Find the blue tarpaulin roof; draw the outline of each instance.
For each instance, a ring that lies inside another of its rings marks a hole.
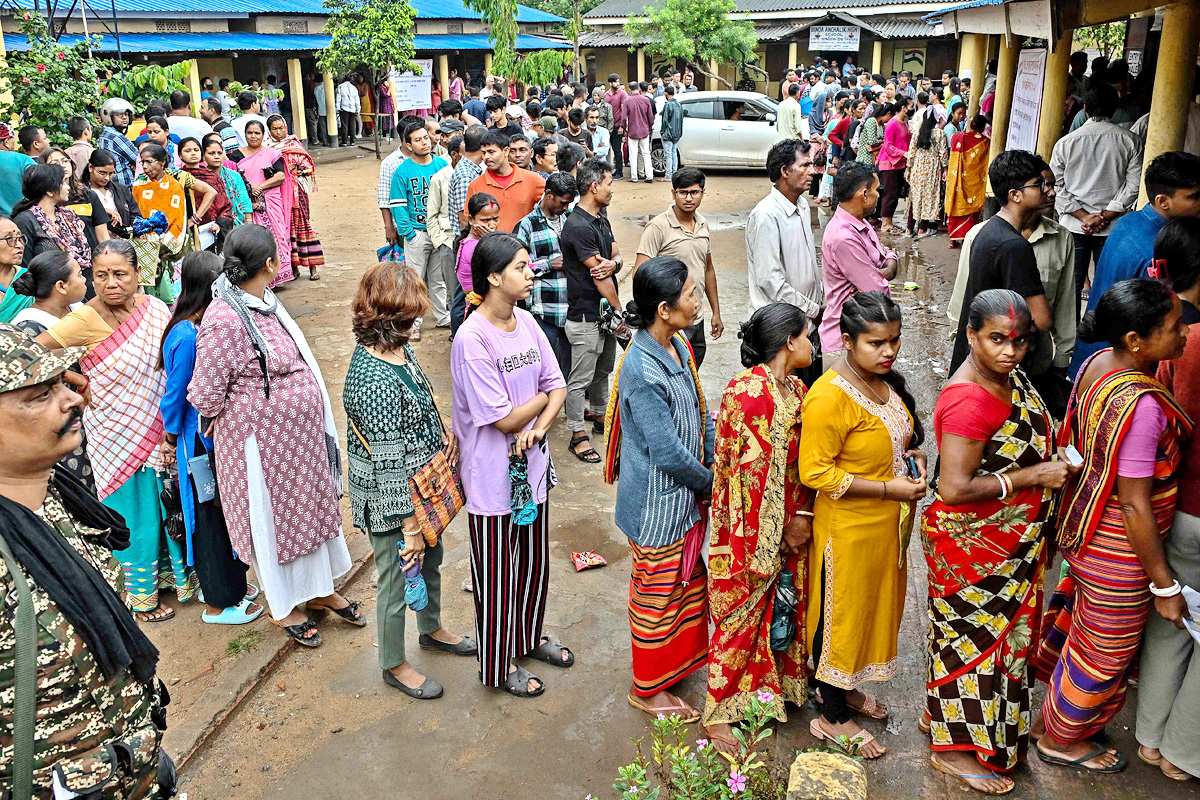
[[[984,6],[993,5],[1001,5],[1010,0],[969,0],[969,2],[955,4],[925,15],[921,18],[928,20],[935,20],[945,16],[951,12]]]
[[[209,33],[131,33],[120,36],[122,54],[184,53],[238,51],[251,52],[274,51],[314,51],[322,49],[329,44],[330,37],[322,34],[272,34],[241,32],[213,32]],[[485,34],[414,35],[414,48],[420,51],[492,50],[491,42]],[[563,49],[571,48],[567,43],[533,35],[518,35],[516,45],[518,50]],[[10,52],[27,50],[27,40],[22,34],[4,33],[5,49]],[[100,52],[116,52],[116,39],[108,34],[102,36]],[[82,37],[77,34],[64,34],[59,41],[65,44],[76,44]]]
[[[209,0],[115,0],[115,9],[118,16],[155,16],[165,14],[194,14],[200,17],[243,16],[253,13],[328,15],[322,0],[223,0],[219,5]],[[460,0],[409,0],[418,17],[424,19],[481,19],[479,12],[469,8]],[[518,6],[517,21],[530,23],[562,21],[560,17],[533,8]],[[7,0],[5,6],[34,10],[35,0]],[[105,2],[92,7],[93,13],[102,17],[110,12],[110,4]],[[68,2],[58,0],[58,13],[65,13],[72,5]],[[41,0],[40,4],[44,10],[46,0]]]

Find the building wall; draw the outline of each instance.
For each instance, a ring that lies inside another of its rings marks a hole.
[[[120,33],[153,33],[158,32],[155,19],[118,19],[118,28]],[[225,19],[191,19],[189,27],[191,32],[221,32],[229,30],[229,21]],[[112,25],[111,20],[99,20],[89,17],[88,24],[88,32],[94,34],[108,34],[105,24]],[[66,33],[82,34],[84,30],[83,24],[76,14],[66,25]],[[5,32],[17,32],[16,22],[6,18],[4,28]]]
[[[275,34],[292,33],[297,31],[285,30],[285,22],[307,22],[307,34],[318,34],[323,33],[327,17],[306,15],[279,15],[263,14],[254,16],[252,31],[259,33]]]
[[[197,63],[199,75],[213,78],[215,88],[221,78],[235,79],[234,58],[198,58]]]

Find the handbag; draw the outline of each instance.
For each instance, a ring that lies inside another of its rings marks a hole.
[[[448,459],[444,449],[439,449],[430,460],[417,471],[410,480],[410,492],[415,515],[426,543],[430,547],[436,546],[441,535],[465,504],[464,493],[457,469]],[[370,453],[370,446],[351,418],[350,424],[363,447]],[[432,394],[432,387],[419,364],[413,361],[425,387]],[[443,420],[435,408],[444,440],[446,432]]]
[[[397,262],[402,263],[405,261],[403,248],[397,244],[389,244],[377,249],[378,262]]]
[[[180,485],[176,474],[167,473],[162,475],[164,487],[160,493],[160,500],[166,513],[164,525],[167,534],[170,539],[179,543],[186,539],[186,530],[182,506]]]

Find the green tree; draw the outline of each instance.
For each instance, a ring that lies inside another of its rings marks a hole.
[[[1073,36],[1074,45],[1078,48],[1098,51],[1105,57],[1110,59],[1117,53],[1123,51],[1126,34],[1126,21],[1121,21],[1106,23],[1076,30]]]
[[[19,114],[25,121],[42,126],[53,143],[67,146],[72,141],[65,126],[69,117],[98,108],[111,90],[98,75],[109,75],[119,67],[116,61],[90,57],[87,39],[73,45],[60,44],[49,34],[44,18],[35,12],[21,12],[18,23],[28,42],[28,51],[8,54],[6,78],[12,95],[12,104],[0,105],[0,114],[4,120]],[[97,47],[100,37],[92,37],[91,46]]]
[[[410,70],[420,75],[420,68],[411,62],[414,52],[413,39],[416,13],[406,0],[325,0],[324,6],[330,13],[325,32],[332,38],[330,44],[317,55],[319,69],[339,75],[356,72],[368,81],[374,109],[379,108],[379,86],[393,68],[402,72]],[[380,158],[379,124],[373,127],[376,158]]]
[[[192,61],[188,60],[165,66],[150,64],[137,65],[125,70],[119,75],[114,75],[105,82],[110,94],[123,96],[139,110],[152,100],[168,100],[171,93],[177,90],[188,90],[186,83],[191,67]]]
[[[573,53],[560,50],[544,50],[527,53],[519,53],[516,48],[519,26],[516,20],[518,8],[517,0],[466,0],[466,5],[480,13],[483,21],[489,25],[489,38],[493,46],[492,72],[521,83],[542,85],[560,79],[563,69],[572,61]]]
[[[599,5],[602,0],[528,0],[523,4],[561,17],[565,20],[557,25],[562,34],[573,42],[573,55],[572,74],[578,77],[582,75],[582,67],[579,48],[579,38],[588,27],[583,22],[583,15]]]
[[[652,5],[646,8],[644,17],[629,18],[624,27],[626,34],[649,53],[670,59],[684,59],[693,70],[721,82],[728,88],[732,85],[723,78],[708,71],[710,62],[737,63],[761,73],[758,67],[748,62],[757,49],[758,42],[754,24],[746,20],[733,20],[728,16],[736,10],[735,0],[662,0],[661,4]]]

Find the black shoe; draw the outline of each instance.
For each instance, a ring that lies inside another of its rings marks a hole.
[[[427,677],[423,684],[415,689],[406,686],[388,670],[383,670],[382,675],[385,683],[400,690],[407,695],[417,700],[432,700],[440,698],[444,692],[443,687],[431,678]]]
[[[469,637],[462,637],[462,641],[456,644],[445,643],[437,640],[428,634],[419,634],[419,645],[422,649],[443,651],[462,656],[474,656],[478,654],[478,645]]]

